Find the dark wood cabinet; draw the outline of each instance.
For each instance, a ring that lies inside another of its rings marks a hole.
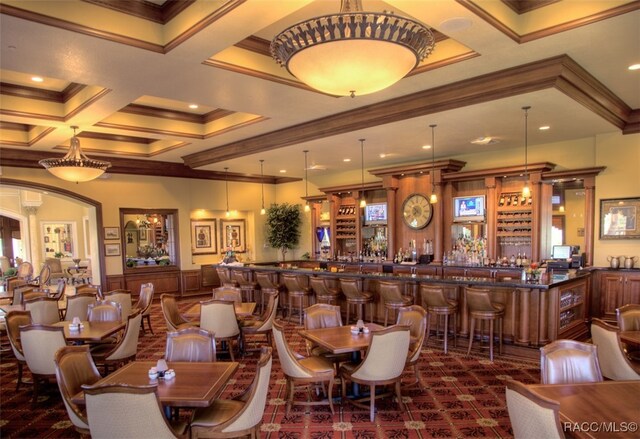
[[[635,271],[611,270],[609,271],[603,271],[599,273],[599,284],[598,282],[600,297],[600,316],[607,320],[616,320],[616,309],[626,304],[640,304],[640,271]]]

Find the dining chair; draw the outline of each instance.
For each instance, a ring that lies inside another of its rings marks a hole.
[[[30,292],[34,291],[34,287],[27,285],[25,281],[17,278],[14,278],[8,281],[7,292],[11,293],[12,297],[11,305],[22,305],[24,301],[23,298],[24,294]]]
[[[212,362],[216,361],[216,347],[214,334],[204,329],[193,327],[188,327],[175,332],[168,332],[165,353],[165,360],[171,362]]]
[[[54,291],[49,290],[48,296],[57,300],[60,300],[64,299],[64,295],[66,290],[66,282],[62,279],[58,279],[56,282],[56,287]]]
[[[290,321],[293,314],[293,301],[298,300],[299,318],[299,324],[302,325],[303,315],[303,310],[305,301],[308,301],[312,293],[312,289],[302,284],[306,281],[302,280],[307,276],[288,273],[284,273],[282,276],[283,281],[287,291],[288,303],[288,317]]]
[[[140,310],[138,310],[128,316],[126,325],[124,329],[124,333],[119,337],[115,343],[105,343],[95,344],[91,349],[91,355],[98,366],[102,366],[105,374],[108,374],[111,365],[116,369],[126,363],[135,360],[137,353],[140,328],[140,324],[142,317]]]
[[[260,317],[255,319],[245,319],[241,321],[240,329],[242,333],[245,344],[247,344],[247,336],[265,335],[268,347],[272,345],[272,327],[275,320],[278,307],[279,297],[278,293],[269,295],[269,301],[266,309]],[[245,346],[245,351],[249,351],[248,350]]]
[[[616,309],[616,317],[618,326],[621,331],[640,331],[640,304],[628,304]],[[622,343],[626,356],[631,360],[636,362],[640,361],[640,347],[624,343]]]
[[[272,348],[263,346],[252,383],[247,387],[243,393],[231,399],[216,399],[209,407],[195,410],[192,417],[190,425],[191,438],[196,439],[201,437],[212,438],[218,438],[239,437],[248,435],[252,438],[260,438],[260,427],[266,406],[272,367]]]
[[[104,299],[109,301],[119,303],[121,307],[121,318],[123,322],[126,321],[132,310],[132,301],[131,294],[130,290],[118,289],[104,293]]]
[[[26,310],[31,312],[32,323],[35,324],[51,325],[60,321],[60,316],[58,308],[58,302],[55,298],[41,297],[37,297],[37,298],[26,300],[24,304]]]
[[[138,301],[134,308],[141,310],[142,315],[141,326],[141,330],[145,333],[144,321],[147,320],[147,325],[152,335],[154,335],[153,329],[151,325],[151,306],[153,301],[154,293],[154,283],[145,283],[141,285],[139,297]]]
[[[385,309],[384,326],[388,324],[389,311],[396,311],[400,308],[412,305],[413,303],[413,297],[403,295],[402,291],[403,285],[397,281],[381,281],[378,282],[380,295]]]
[[[64,336],[64,328],[60,326],[53,326],[29,324],[20,328],[20,336],[24,357],[27,365],[33,377],[33,403],[37,401],[40,384],[42,382],[48,382],[55,378],[55,368],[54,357],[57,350],[62,347],[66,346],[66,340]]]
[[[230,301],[236,303],[242,303],[242,291],[240,288],[232,287],[227,287],[223,286],[218,288],[213,289],[213,299],[218,300]]]
[[[30,262],[24,261],[17,266],[17,277],[23,279],[28,282],[30,282],[33,276],[34,270],[33,266]]]
[[[233,345],[234,340],[238,343],[238,350],[242,351],[243,347],[242,340],[242,333],[239,327],[237,318],[233,302],[217,300],[212,300],[200,302],[201,306],[200,321],[200,327],[215,334],[215,340],[228,345],[228,351],[232,361],[235,361]]]
[[[98,301],[95,303],[88,305],[87,321],[91,322],[109,322],[122,321],[122,312],[120,303],[105,300],[103,301]]]
[[[90,293],[94,294],[97,298],[102,300],[103,296],[102,289],[100,285],[86,284],[76,285],[76,294],[85,293]]]
[[[558,402],[542,396],[534,392],[521,382],[512,380],[506,380],[506,401],[510,420],[513,431],[513,436],[517,439],[537,439],[541,438],[554,439],[564,439],[565,436],[561,424],[559,414],[560,405]]]
[[[328,389],[325,400],[315,401],[310,400],[310,389],[308,389],[308,397],[307,401],[296,401],[295,404],[308,406],[319,405],[329,405],[332,414],[334,414],[332,395],[335,371],[332,363],[328,360],[322,357],[313,356],[303,357],[292,350],[285,337],[284,331],[284,327],[276,321],[273,325],[272,332],[282,371],[286,379],[286,392],[287,396],[286,411],[285,415],[289,414],[291,407],[294,403],[294,396],[296,384],[301,383],[305,386],[321,383],[327,383]]]
[[[375,400],[390,394],[376,394],[376,386],[395,384],[395,392],[398,406],[402,405],[401,388],[401,378],[409,354],[410,338],[410,327],[401,325],[393,325],[380,330],[373,331],[370,343],[363,361],[358,364],[353,362],[345,363],[340,366],[339,373],[342,384],[342,398],[347,394],[347,381],[369,386],[370,390],[369,395],[359,399],[348,400],[357,407],[367,408],[364,402],[369,401],[370,422],[375,420]]]
[[[232,279],[237,283],[241,291],[244,295],[247,301],[255,301],[255,292],[258,288],[258,283],[252,279],[252,275],[250,271],[232,268],[230,271]]]
[[[370,313],[370,322],[373,322],[374,314],[374,297],[372,292],[361,290],[359,279],[355,278],[340,278],[340,286],[342,293],[346,296],[347,308],[346,319],[345,323],[349,325],[350,310],[352,306],[356,306],[357,320],[364,319],[364,305],[369,303]]]
[[[91,356],[88,345],[82,345],[80,346],[66,346],[59,349],[56,353],[54,359],[57,383],[69,418],[78,433],[85,435],[90,435],[88,422],[85,408],[79,406],[72,401],[73,396],[82,391],[82,385],[91,385],[102,378]]]
[[[541,356],[540,362],[541,378],[542,384],[568,384],[592,382],[599,382],[603,380],[597,353],[598,349],[596,345],[573,340],[560,339],[552,342],[540,348]]]
[[[316,299],[316,303],[325,303],[333,305],[337,305],[340,294],[339,290],[336,288],[331,288],[327,283],[327,279],[324,277],[311,276],[309,279],[310,288],[311,288],[314,294]]]
[[[96,296],[91,293],[78,293],[78,294],[67,297],[67,305],[64,318],[65,321],[72,321],[74,317],[78,317],[82,321],[88,321],[88,312],[89,306],[96,303]]]
[[[426,310],[420,306],[415,305],[398,309],[398,314],[396,324],[409,326],[410,330],[410,342],[409,353],[406,362],[406,368],[412,368],[415,376],[415,381],[405,385],[404,387],[407,388],[416,384],[422,389],[422,383],[420,378],[418,365],[422,348],[424,344],[427,326],[427,322],[428,316]]]
[[[162,312],[164,317],[168,332],[174,332],[186,327],[197,327],[201,323],[194,321],[189,321],[183,318],[178,308],[176,296],[171,294],[162,294],[160,298]]]
[[[51,269],[49,265],[45,263],[42,267],[38,275],[30,280],[29,284],[36,286],[41,287],[48,285],[50,281],[51,275]]]
[[[49,257],[45,259],[45,264],[49,266],[50,268],[51,281],[63,280],[66,284],[71,276],[65,271],[67,270],[63,270],[61,262],[59,258],[51,258]]]
[[[29,291],[23,291],[22,296],[22,305],[24,305],[26,301],[29,301],[34,299],[47,297],[47,293],[43,291],[37,290],[33,290]]]
[[[220,285],[224,287],[230,287],[234,288],[238,287],[238,283],[231,277],[229,269],[224,267],[216,267],[216,272],[220,281]]]
[[[31,324],[31,313],[28,311],[10,311],[5,317],[6,329],[11,348],[17,363],[18,375],[16,387],[16,391],[18,391],[21,384],[28,384],[22,381],[23,368],[26,363],[20,337],[20,327]]]
[[[83,385],[86,404],[87,416],[91,437],[93,439],[134,438],[147,438],[162,439],[187,438],[187,424],[180,421],[171,422],[165,417],[162,406],[157,395],[157,385],[142,385],[138,386],[121,384],[106,384],[90,386]]]
[[[640,380],[640,366],[632,363],[624,353],[624,349],[619,338],[619,329],[597,318],[592,318],[591,333],[593,343],[597,346],[597,356],[603,376],[612,380]]]
[[[305,309],[304,318],[304,327],[306,330],[313,329],[337,327],[343,326],[342,321],[340,307],[338,306],[325,303],[317,303]],[[314,343],[309,340],[305,339],[307,355],[311,356],[313,355],[323,357],[332,362],[336,368],[340,363],[351,360],[351,353],[335,354],[324,348]]]

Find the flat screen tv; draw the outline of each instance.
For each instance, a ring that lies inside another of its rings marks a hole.
[[[370,203],[366,205],[364,215],[365,225],[386,225],[388,217],[387,214],[387,203]]]
[[[453,202],[454,211],[453,218],[454,222],[485,222],[485,196],[483,195],[476,196],[454,197]]]

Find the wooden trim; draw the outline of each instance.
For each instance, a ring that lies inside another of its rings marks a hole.
[[[515,12],[520,15],[534,10],[561,1],[559,0],[501,0],[502,2]]]
[[[186,8],[195,2],[195,0],[168,1],[161,5],[156,4],[144,1],[140,2],[134,2],[123,0],[83,0],[86,2],[102,7],[111,9],[125,14],[135,16],[150,21],[162,24],[166,24]]]
[[[1,142],[5,145],[17,146],[22,147],[30,147],[38,142],[57,128],[49,127],[41,132],[40,134],[27,142],[17,142],[5,141]],[[14,129],[4,125],[14,125],[16,126],[24,124],[14,124],[6,122],[0,124],[0,129]],[[16,129],[19,131],[24,131],[28,132],[35,127],[30,125],[23,125],[30,128],[24,130]]]
[[[158,118],[181,121],[192,123],[203,124],[203,115],[174,110],[166,109],[137,104],[130,104],[117,111],[120,113],[134,114],[149,117]]]
[[[424,173],[429,173],[434,169],[443,171],[443,175],[450,172],[457,172],[465,166],[467,162],[451,159],[445,159],[434,162],[425,162],[413,164],[388,167],[369,170],[369,173],[379,177],[389,176],[398,177],[402,175],[408,175]]]
[[[320,191],[328,195],[335,194],[345,193],[349,193],[355,191],[359,191],[363,188],[363,184],[357,183],[355,184],[351,184],[331,187],[319,188]],[[364,184],[364,190],[375,190],[383,188],[381,180],[380,182],[370,182]],[[326,199],[326,196],[319,196],[322,200]],[[311,199],[311,197],[301,197],[304,199]]]
[[[542,180],[569,179],[577,178],[582,179],[590,177],[594,177],[598,175],[606,169],[606,167],[595,167],[574,169],[554,171],[544,172],[542,174]]]
[[[60,91],[51,90],[1,82],[0,85],[0,94],[13,96],[30,99],[60,103],[64,103],[87,86],[74,83],[69,84],[64,90]]]
[[[78,138],[82,138],[104,140],[115,142],[135,143],[148,145],[153,143],[157,141],[157,139],[153,139],[116,134],[96,132],[84,131],[77,135]]]
[[[480,54],[474,51],[471,51],[461,54],[435,62],[425,64],[417,67],[408,73],[404,78],[427,72],[440,68],[448,66],[456,63],[468,60],[481,56]]]

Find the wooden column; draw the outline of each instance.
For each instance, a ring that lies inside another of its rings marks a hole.
[[[586,253],[586,266],[593,266],[593,252],[595,228],[595,176],[591,176],[584,179],[585,198],[584,217],[585,234],[584,239],[585,243],[584,250]]]
[[[387,249],[386,260],[392,260],[396,250],[396,216],[397,208],[396,195],[398,187],[398,178],[391,176],[383,176],[383,187],[386,191],[387,201],[387,212],[388,217],[387,222]]]
[[[486,215],[486,225],[485,229],[487,249],[486,250],[486,257],[497,259],[496,242],[496,228],[495,226],[497,218],[497,211],[495,207],[498,203],[497,186],[495,177],[487,177],[485,180],[485,187],[487,192],[485,209]]]
[[[443,241],[444,233],[443,235],[444,221],[444,203],[442,185],[442,169],[437,169],[432,172],[434,191],[438,199],[438,202],[432,206],[433,210],[434,238],[433,248],[434,246],[434,262],[438,263],[442,263],[443,245]]]
[[[332,258],[336,256],[337,254],[336,224],[336,219],[338,211],[337,205],[340,204],[337,202],[338,198],[335,194],[330,194],[328,198],[330,205],[330,238]]]

